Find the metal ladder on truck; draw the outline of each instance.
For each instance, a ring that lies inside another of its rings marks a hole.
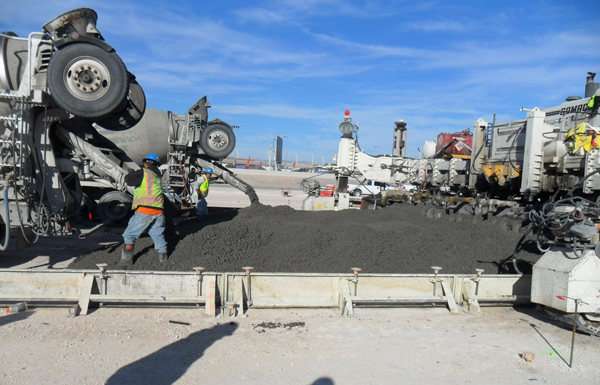
[[[169,144],[169,151],[167,155],[167,164],[166,187],[170,195],[178,197],[183,206],[187,202],[186,197],[193,194],[189,189],[188,175],[190,167],[190,155],[188,150],[189,144],[199,141],[201,132],[199,128],[201,124],[201,115],[176,115],[170,112],[168,113],[169,134],[168,138]],[[182,191],[177,195],[175,189]]]

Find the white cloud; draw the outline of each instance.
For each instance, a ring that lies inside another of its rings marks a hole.
[[[413,64],[420,69],[432,70],[438,68],[465,68],[489,66],[501,66],[532,63],[547,60],[553,61],[578,57],[600,57],[600,42],[588,33],[584,32],[561,32],[546,35],[526,41],[490,43],[485,44],[467,40],[454,46],[449,46],[444,49],[428,49],[358,43],[335,37],[322,34],[312,34],[318,40],[351,50],[360,57],[377,58],[394,58],[413,59]],[[555,49],[559,46],[563,49]]]
[[[242,22],[251,22],[260,24],[281,23],[290,21],[286,13],[277,11],[257,8],[248,8],[244,9],[235,10],[234,13],[239,19]]]
[[[462,32],[468,30],[469,27],[464,23],[462,23],[452,20],[447,21],[439,21],[417,22],[410,23],[404,24],[401,26],[407,29],[416,31],[433,32]]]
[[[262,116],[290,119],[312,120],[321,122],[325,120],[330,120],[334,118],[336,114],[335,112],[320,108],[312,107],[306,107],[282,104],[258,104],[256,105],[222,105],[215,107],[215,111],[222,111],[231,114]]]

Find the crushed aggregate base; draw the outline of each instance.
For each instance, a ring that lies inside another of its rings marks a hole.
[[[169,249],[169,261],[160,265],[151,237],[145,235],[135,243],[134,266],[126,268],[118,266],[122,244],[107,246],[78,257],[68,267],[74,269],[96,269],[96,263],[106,263],[113,269],[164,271],[191,271],[193,267],[202,266],[208,271],[241,271],[243,266],[251,266],[261,272],[349,273],[352,267],[362,268],[364,273],[432,273],[431,266],[441,266],[447,274],[474,273],[476,268],[484,268],[486,274],[499,273],[498,267],[494,263],[511,256],[522,234],[506,231],[488,222],[474,223],[470,220],[451,222],[448,217],[433,221],[422,214],[422,206],[399,204],[376,210],[354,210],[319,212],[297,211],[287,206],[271,206],[253,204],[248,208],[213,211],[205,221],[189,218],[168,226],[165,233]],[[533,241],[525,241],[518,255],[521,268],[525,273],[540,256]]]

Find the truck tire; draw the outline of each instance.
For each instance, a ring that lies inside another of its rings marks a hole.
[[[200,141],[200,146],[204,153],[210,157],[218,159],[222,159],[226,157],[234,150],[236,143],[236,139],[232,129],[225,124],[223,122],[210,124],[202,131]]]
[[[100,219],[109,226],[123,225],[129,218],[133,214],[131,210],[132,197],[120,191],[112,191],[105,194],[99,199],[97,207],[97,212]]]
[[[136,80],[134,75],[130,74],[129,79],[129,90],[126,96],[113,113],[96,121],[96,124],[108,130],[119,131],[128,129],[136,125],[142,118],[145,112],[146,106],[146,100],[144,92],[142,88]]]
[[[352,192],[352,196],[357,197],[363,196],[362,195],[362,191],[360,189],[356,189]]]
[[[87,194],[83,193],[79,211],[79,214],[80,218],[84,221],[91,221],[93,215],[95,203]]]
[[[429,219],[435,219],[437,210],[435,207],[432,207],[427,210],[426,215]]]
[[[51,58],[48,69],[48,84],[53,98],[60,107],[77,116],[89,118],[96,118],[108,115],[116,109],[126,96],[128,89],[128,75],[124,64],[115,52],[109,52],[95,45],[86,43],[75,43],[58,50]]]
[[[523,222],[519,220],[514,220],[512,224],[512,226],[511,230],[516,233],[520,233],[523,227]]]
[[[446,210],[444,209],[438,208],[434,213],[434,219],[437,220],[442,218],[446,216]]]
[[[512,227],[513,222],[508,218],[503,218],[498,221],[498,225],[501,229],[505,231],[509,231],[513,228]]]

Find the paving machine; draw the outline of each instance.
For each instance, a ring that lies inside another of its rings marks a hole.
[[[452,220],[471,218],[475,221],[491,220],[504,229],[525,233],[516,250],[527,236],[532,236],[543,257],[533,266],[531,301],[555,310],[558,318],[572,322],[574,317],[580,328],[591,334],[600,335],[600,246],[598,230],[600,226],[600,143],[597,138],[600,128],[600,91],[593,72],[587,76],[584,98],[572,96],[558,106],[547,108],[520,109],[528,113],[525,119],[500,123],[477,120],[471,129],[454,134],[440,134],[437,141],[424,144],[423,158],[417,159],[401,156],[371,156],[360,150],[357,139],[358,126],[354,125],[348,111],[339,128],[342,134],[337,159],[335,192],[331,198],[312,194],[304,201],[304,208],[310,210],[336,210],[349,208],[348,180],[357,172],[369,180],[381,182],[391,186],[376,196],[363,198],[362,206],[372,207],[397,202],[427,203],[426,214],[434,220],[449,215]],[[520,274],[515,251],[513,255],[499,263],[500,269],[511,269]],[[406,124],[400,120],[400,137],[405,141]],[[415,190],[407,191],[405,185],[415,186]]]
[[[124,177],[129,171],[138,169],[142,158],[149,153],[157,153],[166,167],[163,179],[167,194],[180,207],[189,204],[189,175],[211,165],[216,175],[244,192],[251,193],[253,189],[217,163],[232,152],[235,146],[235,136],[230,125],[219,120],[208,121],[208,102],[204,96],[183,115],[147,108],[144,92],[112,47],[106,42],[96,27],[97,13],[90,8],[80,8],[62,14],[45,24],[42,32],[31,33],[27,38],[20,38],[11,32],[0,33],[0,179],[2,195],[0,250],[7,250],[11,229],[18,229],[18,246],[27,245],[42,235],[62,235],[75,233],[74,224],[82,212],[82,206],[89,211],[97,198],[99,215],[105,223],[122,221],[128,216],[133,190],[124,183]]]

